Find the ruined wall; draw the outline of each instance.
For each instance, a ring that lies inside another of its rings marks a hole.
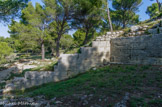
[[[162,34],[153,34],[155,35],[146,36],[128,37],[116,38],[111,40],[111,46],[110,61],[114,63],[132,64],[145,64],[158,65],[162,65]]]
[[[19,89],[24,89],[50,82],[55,82],[67,79],[81,73],[85,72],[90,69],[90,68],[99,66],[105,64],[110,61],[110,39],[119,36],[119,34],[123,33],[122,31],[120,32],[114,32],[112,35],[109,31],[107,34],[97,38],[96,40],[92,42],[92,47],[83,47],[80,49],[80,53],[72,54],[63,54],[61,55],[57,65],[54,66],[54,72],[50,71],[44,71],[40,72],[36,71],[32,71],[26,72],[24,77],[17,77],[13,79],[10,83],[8,83],[3,91],[4,93],[12,90]]]
[[[3,91],[4,93],[12,90],[19,89],[24,89],[44,84],[44,83],[55,82],[67,79],[81,73],[85,72],[91,68],[93,67],[97,67],[101,65],[104,65],[108,63],[112,63],[131,64],[147,64],[158,65],[162,65],[162,34],[155,34],[153,32],[150,36],[146,36],[124,37],[117,37],[122,34],[123,34],[122,30],[117,32],[113,32],[113,35],[111,32],[107,32],[107,34],[96,38],[96,40],[92,42],[92,47],[83,47],[80,49],[80,53],[72,54],[63,54],[61,55],[57,65],[54,66],[54,72],[52,71],[41,71],[43,72],[34,71],[26,72],[24,77],[15,78],[9,83],[8,83]],[[161,28],[159,32],[160,33],[161,33]]]

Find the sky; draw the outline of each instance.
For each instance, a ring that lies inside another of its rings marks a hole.
[[[140,16],[140,21],[143,21],[149,19],[149,16],[145,13],[148,6],[152,5],[151,4],[156,2],[156,0],[152,1],[148,0],[143,0],[143,2],[141,6],[139,8],[140,11],[136,13]],[[8,29],[9,31],[8,26],[9,25],[3,25],[5,24],[0,23],[0,36],[7,37],[9,37]],[[42,0],[31,0],[34,6],[36,2],[41,3],[39,4],[43,4],[42,1]],[[72,34],[76,31],[72,30],[68,32],[70,33],[68,34]],[[112,8],[111,3],[110,1],[109,6],[110,4],[110,8]]]

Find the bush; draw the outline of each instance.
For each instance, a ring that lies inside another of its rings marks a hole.
[[[0,64],[7,62],[6,61],[6,59],[5,58],[11,54],[12,50],[8,45],[8,44],[4,42],[0,42]]]

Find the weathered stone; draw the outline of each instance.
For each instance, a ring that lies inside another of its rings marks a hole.
[[[147,36],[138,36],[134,37],[135,33],[136,32],[132,32],[125,35],[130,36],[132,37],[128,37],[118,38],[119,34],[123,34],[125,32],[121,31],[117,31],[119,32],[107,32],[107,35],[105,35],[98,37],[99,41],[93,41],[92,43],[92,47],[81,47],[80,49],[80,53],[76,54],[61,54],[57,65],[54,66],[54,72],[50,71],[40,71],[42,72],[34,71],[30,71],[25,73],[25,77],[19,78],[15,78],[11,81],[6,82],[7,84],[4,90],[3,91],[5,92],[10,91],[16,89],[23,89],[28,88],[50,82],[56,82],[67,79],[74,76],[80,74],[78,73],[83,73],[92,68],[95,68],[102,65],[106,65],[111,63],[126,64],[147,64],[158,65],[162,65],[162,38],[161,34],[157,35]],[[137,29],[143,29],[142,27],[138,26],[134,26],[134,28],[132,27],[133,31],[137,31]],[[24,66],[23,64],[16,63],[18,64],[20,69],[24,69]],[[145,32],[143,31],[139,31],[141,32],[137,32],[137,35],[141,35]],[[30,68],[32,67],[28,65],[25,68],[25,69]],[[155,33],[154,31],[155,29],[151,29],[151,32]],[[159,28],[159,33],[161,32],[161,28]],[[32,60],[31,64],[36,62],[34,62]],[[156,28],[156,33],[157,33],[157,29]]]
[[[148,29],[145,27],[143,28],[141,29],[145,31]]]
[[[129,29],[131,29],[131,32],[135,32],[139,30],[141,27],[139,26],[133,26]]]
[[[105,33],[108,35],[109,35],[113,34],[110,32]]]
[[[125,32],[123,31],[119,31],[120,34],[123,34]]]
[[[137,35],[141,35],[142,34],[141,31],[139,31],[135,34]]]
[[[130,64],[144,64],[161,65],[162,63],[162,44],[162,37],[160,33],[159,35],[147,36],[142,36],[130,37],[120,38],[112,39],[111,42],[111,52],[110,56],[111,62]]]
[[[149,29],[148,32],[152,34],[157,34],[157,29],[156,28],[154,29]]]

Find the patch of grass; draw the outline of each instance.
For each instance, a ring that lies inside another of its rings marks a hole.
[[[68,80],[56,83],[51,83],[45,84],[41,86],[34,87],[26,90],[25,91],[26,94],[30,92],[30,96],[44,95],[48,98],[58,97],[62,96],[71,95],[75,93],[82,93],[83,89],[85,91],[83,92],[89,93],[93,92],[99,94],[97,93],[102,93],[101,88],[109,89],[109,91],[103,92],[106,94],[112,94],[110,90],[116,91],[114,92],[119,93],[117,92],[125,90],[129,91],[133,89],[137,89],[145,84],[143,81],[145,80],[143,79],[148,79],[148,73],[145,74],[145,78],[141,78],[143,77],[143,73],[139,72],[136,72],[141,68],[139,67],[130,65],[126,66],[116,65],[118,66],[107,66],[99,68],[96,70],[91,70],[85,73],[86,74],[81,74],[75,77]],[[140,66],[143,68],[145,68],[146,67]],[[155,82],[154,80],[152,84]],[[96,90],[93,89],[95,88]]]
[[[153,105],[157,107],[160,107],[162,104],[162,99],[155,99],[148,102],[149,105]]]
[[[145,65],[140,67],[140,71],[143,71],[151,68],[151,65]]]
[[[42,67],[38,67],[24,70],[23,69],[22,73],[10,73],[12,74],[8,77],[10,78],[5,79],[7,80],[10,80],[14,78],[15,77],[24,77],[25,73],[26,72],[31,71],[35,72],[33,71],[54,71],[54,65],[57,65],[57,62],[53,62],[52,64],[46,65]]]
[[[4,67],[0,66],[0,71],[2,71],[8,68],[6,67]]]
[[[43,66],[30,69],[27,69],[22,72],[31,71],[54,71],[54,65],[57,65],[58,62],[54,62],[48,65]]]
[[[4,80],[10,80],[14,78],[15,77],[23,77],[24,76],[24,72],[22,73],[11,73],[9,77],[6,79]]]
[[[157,28],[157,34],[160,34],[160,30],[161,29]]]
[[[139,106],[143,107],[147,107],[149,105],[145,102],[144,98],[131,98],[130,103],[130,107],[139,107]]]
[[[72,54],[79,53],[80,47],[76,47],[78,48],[71,48],[65,51],[65,54]]]
[[[148,32],[148,30],[146,30],[145,33],[146,34],[150,35],[151,33]]]
[[[55,97],[59,98],[63,99],[62,98],[66,97],[73,98],[74,93],[75,94],[82,95],[86,95],[93,94],[93,96],[97,98],[97,102],[99,97],[100,98],[104,98],[104,96],[107,96],[112,99],[109,101],[112,106],[117,102],[111,102],[114,101],[120,101],[123,96],[126,92],[133,93],[143,93],[142,96],[136,97],[138,96],[131,96],[131,97],[128,103],[132,107],[137,107],[139,106],[146,107],[150,105],[156,106],[158,107],[160,103],[161,104],[160,100],[157,99],[153,100],[156,92],[158,92],[155,88],[159,89],[161,83],[162,71],[155,71],[158,69],[151,67],[153,66],[131,65],[112,65],[108,66],[100,67],[95,70],[91,69],[87,72],[83,74],[81,74],[67,80],[54,83],[53,82],[39,86],[34,87],[21,91],[14,91],[18,95],[24,94],[22,95],[32,97],[42,95],[46,96],[47,99],[51,99]],[[96,101],[93,98],[93,102]],[[152,70],[154,71],[149,71]]]
[[[131,97],[130,102],[129,100],[130,107],[140,107],[138,106],[145,107],[161,107],[162,103],[162,99],[152,99],[152,97],[148,98],[150,99],[147,98],[147,101],[145,97],[141,97],[137,98],[135,97]]]
[[[0,83],[0,89],[3,89],[5,87],[6,83]]]

